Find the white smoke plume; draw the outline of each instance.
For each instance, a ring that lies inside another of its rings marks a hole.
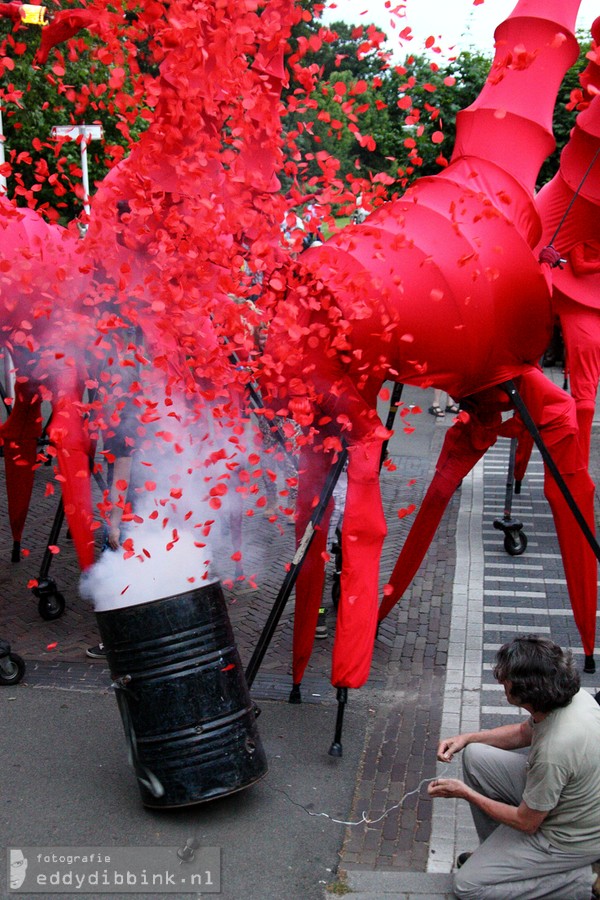
[[[256,430],[248,422],[242,435],[237,421],[235,435],[229,427],[211,427],[208,437],[205,418],[201,427],[182,414],[175,417],[171,406],[169,416],[169,441],[164,440],[165,421],[157,422],[152,440],[146,441],[144,449],[136,459],[137,477],[133,479],[133,518],[122,527],[121,545],[116,551],[104,550],[96,564],[83,574],[80,584],[81,596],[92,601],[96,611],[130,606],[185,592],[222,578],[223,572],[241,559],[242,519],[254,508],[261,513],[265,502],[263,483],[258,490],[256,472],[273,464],[272,459],[260,456],[255,445]]]

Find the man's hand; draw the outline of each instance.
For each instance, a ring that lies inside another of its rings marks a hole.
[[[443,762],[450,762],[456,753],[464,749],[468,744],[481,743],[501,749],[512,750],[530,746],[532,737],[531,721],[527,720],[521,723],[501,726],[494,729],[490,729],[477,732],[460,734],[443,740],[438,744],[437,759]]]
[[[460,780],[449,778],[451,779],[437,779],[431,782],[428,786],[428,794],[433,798],[459,798],[466,799],[468,790],[467,786]]]
[[[458,735],[441,741],[438,747],[437,756],[438,760],[445,762],[450,762],[453,758],[454,754],[464,749],[468,742],[466,735]]]

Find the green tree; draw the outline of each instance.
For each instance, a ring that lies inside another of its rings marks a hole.
[[[137,57],[130,56],[128,71],[116,66],[112,52],[103,54],[101,42],[86,30],[53,50],[45,66],[34,65],[34,58],[39,42],[39,27],[13,29],[10,20],[2,19],[0,23],[0,53],[4,66],[0,99],[2,107],[8,175],[8,193],[20,204],[37,208],[49,218],[68,221],[81,213],[83,196],[80,148],[76,142],[51,139],[52,128],[57,125],[100,123],[105,139],[89,144],[88,159],[90,185],[103,177],[114,162],[122,158],[131,139],[147,125],[143,105],[139,106],[140,92],[133,87],[140,70]]]
[[[591,40],[589,35],[582,32],[577,35],[580,48],[578,60],[568,71],[560,87],[553,117],[553,130],[556,143],[556,148],[552,155],[543,163],[538,179],[538,187],[542,186],[554,176],[558,169],[560,154],[568,140],[576,118],[577,112],[571,101],[571,95],[580,90],[579,76],[588,63],[586,57],[591,48]]]
[[[374,183],[387,183],[393,191],[405,188],[418,176],[434,174],[447,164],[455,145],[457,112],[473,103],[483,87],[492,62],[492,55],[471,49],[446,62],[424,55],[408,55],[403,64],[392,66],[385,51],[384,35],[368,24],[355,30],[343,23],[336,23],[324,30],[317,17],[301,23],[301,41],[294,44],[296,56],[301,58],[304,80],[300,91],[296,85],[289,94],[296,101],[285,121],[297,156],[295,174],[316,183],[334,177],[346,183],[355,182],[354,192],[371,189]],[[577,64],[570,69],[560,88],[554,121],[557,150],[544,164],[539,177],[540,186],[557,170],[560,152],[568,138],[575,117],[569,95],[578,85],[578,75],[586,63],[585,55],[590,47],[590,38],[579,34],[581,52]],[[319,4],[306,3],[307,11],[318,12]]]
[[[474,51],[466,51],[443,66],[425,55],[407,57],[404,63],[393,68],[386,77],[383,90],[388,108],[389,124],[384,151],[386,156],[395,158],[398,162],[396,174],[402,185],[407,186],[415,177],[434,174],[449,160],[455,140],[457,113],[475,101],[485,81],[490,65],[490,57]]]

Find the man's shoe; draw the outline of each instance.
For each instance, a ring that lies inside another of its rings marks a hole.
[[[106,659],[106,650],[103,643],[101,641],[99,644],[89,647],[86,651],[86,656],[92,659]]]
[[[600,898],[600,874],[596,876],[595,881],[592,886],[591,900],[596,900],[596,898]],[[594,870],[597,868],[594,866]]]
[[[327,613],[324,608],[320,608],[317,623],[315,634],[315,639],[325,639],[328,637],[327,622]]]
[[[459,854],[456,861],[456,868],[459,869],[463,866],[472,855],[472,852],[465,851]]]

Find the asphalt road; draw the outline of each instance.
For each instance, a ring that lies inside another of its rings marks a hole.
[[[0,770],[2,774],[2,799],[0,825],[5,847],[183,847],[192,837],[205,847],[221,847],[222,900],[279,900],[283,897],[310,900],[323,897],[325,885],[333,880],[345,828],[324,817],[310,815],[298,805],[345,820],[349,818],[369,709],[362,700],[353,698],[351,713],[345,717],[343,758],[337,760],[327,754],[335,719],[336,705],[262,703],[258,729],[269,761],[269,773],[261,782],[221,800],[170,811],[156,811],[143,808],[134,775],[129,766],[119,713],[112,693],[87,693],[50,689],[4,688],[0,693]],[[17,896],[7,891],[6,862],[3,858],[2,897]],[[146,893],[133,896],[153,900],[166,894]],[[39,893],[17,895],[39,899]],[[74,893],[51,895],[70,899]],[[92,900],[105,894],[85,894]]]

